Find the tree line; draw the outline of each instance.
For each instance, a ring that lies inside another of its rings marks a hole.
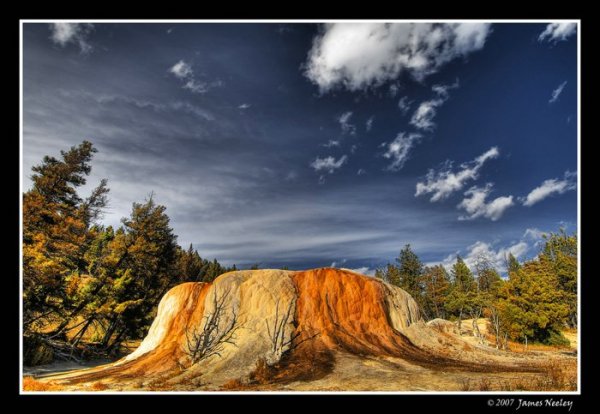
[[[462,319],[473,319],[473,332],[483,339],[475,320],[482,317],[489,318],[494,333],[496,348],[505,347],[508,339],[520,342],[532,341],[552,345],[565,345],[569,343],[561,332],[564,327],[577,327],[577,237],[575,233],[568,235],[562,227],[558,232],[544,235],[543,247],[535,258],[521,263],[510,253],[505,257],[507,278],[502,278],[489,257],[481,255],[475,259],[473,272],[458,255],[449,273],[443,265],[425,266],[408,244],[403,248],[395,262],[376,270],[375,276],[407,291],[419,304],[424,318],[428,320],[436,318],[456,320],[460,332]]]
[[[117,352],[120,344],[125,340],[142,338],[148,330],[161,297],[174,285],[188,281],[210,282],[222,273],[237,269],[223,266],[217,261],[204,259],[190,245],[187,250],[179,246],[164,206],[155,203],[152,194],[143,202],[133,203],[130,216],[123,219],[119,228],[101,225],[102,212],[107,207],[109,188],[105,179],[85,199],[78,194],[77,188],[86,184],[86,177],[91,173],[91,160],[96,150],[90,142],[85,141],[81,144],[61,153],[61,158],[46,156],[40,164],[33,167],[32,188],[23,194],[23,321],[24,345],[43,343],[54,348],[56,354],[75,358],[79,355],[106,355]]]

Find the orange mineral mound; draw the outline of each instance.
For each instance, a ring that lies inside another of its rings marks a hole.
[[[137,350],[116,363],[53,378],[65,384],[82,384],[100,381],[104,384],[118,384],[122,388],[144,388],[159,383],[166,389],[178,384],[195,384],[220,386],[244,379],[260,378],[264,381],[282,382],[322,377],[333,369],[338,354],[383,358],[397,358],[419,366],[461,370],[482,371],[497,369],[505,362],[502,370],[520,370],[493,351],[466,346],[459,338],[427,326],[421,318],[418,306],[411,296],[403,290],[377,279],[341,269],[322,268],[304,271],[262,270],[235,271],[222,275],[211,283],[185,283],[170,290],[163,298],[158,308],[157,315],[145,339]]]

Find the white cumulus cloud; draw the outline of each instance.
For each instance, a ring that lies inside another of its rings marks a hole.
[[[567,22],[560,22],[556,23],[552,23],[548,24],[543,32],[539,34],[538,40],[541,42],[545,41],[554,42],[563,41],[567,40],[570,36],[576,33],[577,27],[577,23]]]
[[[239,109],[243,110],[248,109],[252,106],[251,105],[247,103],[244,103],[240,105],[239,104],[238,109]]]
[[[499,148],[493,147],[476,158],[472,161],[461,164],[459,169],[454,171],[452,167],[452,162],[446,162],[443,168],[437,171],[430,169],[426,176],[426,182],[417,182],[415,196],[420,196],[426,194],[432,194],[430,201],[434,202],[446,199],[453,193],[462,189],[468,181],[476,180],[479,175],[479,171],[487,160],[499,157]]]
[[[184,79],[193,76],[193,71],[190,64],[186,63],[184,60],[180,60],[169,69],[170,72],[178,78],[180,79]]]
[[[337,169],[341,168],[343,164],[347,161],[347,156],[343,154],[337,161],[334,157],[330,156],[322,158],[318,157],[313,161],[310,165],[316,172],[323,171],[329,172],[330,174],[334,173]]]
[[[435,128],[435,124],[433,121],[437,113],[437,109],[446,102],[449,97],[448,91],[458,87],[458,80],[454,84],[448,85],[433,85],[432,90],[437,96],[436,98],[422,102],[414,113],[410,121],[412,125],[419,129],[427,131],[431,131]]]
[[[488,184],[484,187],[472,187],[464,193],[465,197],[457,207],[466,211],[468,215],[464,216],[459,216],[459,220],[471,220],[480,217],[488,218],[493,221],[497,221],[504,213],[507,209],[514,205],[513,196],[504,196],[496,198],[488,203],[486,200],[492,189],[492,184]]]
[[[323,93],[335,88],[345,88],[352,91],[357,91],[379,86],[398,77],[403,72],[407,72],[418,80],[422,80],[429,75],[438,71],[440,67],[457,58],[464,57],[482,48],[490,32],[490,24],[482,23],[330,23],[324,25],[320,34],[313,39],[313,44],[308,56],[305,74]]]
[[[70,44],[76,44],[80,49],[81,53],[86,53],[91,52],[92,48],[87,39],[93,29],[93,25],[88,23],[50,23],[51,36],[51,40],[56,44],[62,47],[64,47]]]
[[[491,244],[480,241],[478,241],[470,246],[469,245],[467,254],[464,258],[465,263],[474,271],[478,262],[482,259],[489,261],[496,269],[502,272],[506,272],[506,264],[509,254],[511,254],[518,259],[522,259],[526,253],[530,250],[531,246],[526,242],[522,240],[507,246],[499,247],[495,249]]]
[[[554,178],[543,181],[541,185],[535,188],[525,197],[520,200],[524,206],[532,206],[550,196],[556,194],[563,194],[568,191],[574,190],[577,188],[576,177],[576,173],[568,171],[566,171],[563,179]]]
[[[430,131],[434,129],[435,125],[433,121],[436,114],[436,108],[442,104],[444,100],[436,99],[422,102],[417,109],[411,118],[410,123],[417,128],[423,130]]]
[[[211,89],[222,85],[221,81],[206,82],[198,80],[195,75],[191,65],[183,60],[180,60],[171,67],[167,71],[183,82],[183,88],[189,90],[194,93],[198,93],[202,94],[207,92]],[[241,109],[245,109],[250,106],[247,104],[242,104],[239,108]],[[249,106],[242,108],[245,105]]]
[[[549,101],[548,100],[549,104],[551,104],[557,101],[561,94],[563,90],[567,83],[567,81],[562,82],[557,88],[552,91],[551,97]]]
[[[527,255],[538,251],[540,245],[543,241],[543,235],[547,234],[536,228],[528,228],[519,239],[507,245],[502,246],[498,246],[498,243],[490,243],[482,241],[478,241],[468,246],[462,255],[463,259],[472,271],[476,271],[476,264],[483,258],[501,272],[506,272],[507,259],[509,254],[520,260],[525,260]],[[442,262],[432,262],[427,265],[441,264],[449,271],[456,260],[456,256],[462,252],[457,251],[443,258]]]
[[[379,146],[384,147],[386,151],[383,155],[384,158],[393,160],[388,166],[387,169],[393,171],[397,171],[401,169],[408,158],[411,150],[414,146],[422,137],[422,135],[415,133],[410,133],[400,132],[394,140],[388,143],[386,141]]]

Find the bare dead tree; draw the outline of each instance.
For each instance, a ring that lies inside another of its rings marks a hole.
[[[235,333],[239,327],[237,324],[238,315],[234,307],[229,308],[225,306],[228,297],[230,293],[230,289],[224,292],[219,297],[216,288],[213,293],[213,305],[214,307],[213,312],[203,317],[204,323],[202,327],[191,331],[186,328],[186,346],[184,350],[191,360],[191,366],[202,360],[214,355],[221,356],[225,344],[231,344],[235,346]],[[229,318],[225,323],[225,319],[229,313]]]
[[[496,306],[490,306],[490,321],[491,321],[495,336],[495,345],[496,349],[500,349],[501,343],[501,333],[500,312]]]
[[[471,312],[472,322],[473,336],[477,338],[480,344],[484,344],[484,337],[481,332],[479,328],[478,321],[480,317],[481,319],[482,310],[483,310],[481,306],[474,306]]]
[[[286,329],[288,325],[293,319],[292,309],[295,309],[296,298],[292,299],[284,312],[280,310],[280,297],[276,301],[275,314],[273,323],[273,327],[269,324],[269,320],[265,320],[268,335],[271,342],[271,351],[276,358],[279,359],[283,353],[285,348],[291,346],[296,338],[301,334],[298,332],[291,332],[289,339],[286,339]]]

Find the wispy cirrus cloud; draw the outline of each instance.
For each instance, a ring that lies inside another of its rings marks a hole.
[[[387,166],[387,170],[393,171],[397,171],[401,169],[409,157],[412,149],[422,137],[422,135],[417,133],[412,133],[400,132],[393,141],[380,144],[385,150],[382,156],[387,159],[391,159],[391,163]]]
[[[498,157],[500,153],[498,147],[493,147],[470,162],[462,163],[457,171],[453,170],[453,165],[451,161],[446,162],[444,166],[438,171],[431,169],[427,173],[425,182],[417,182],[415,197],[427,194],[432,194],[430,201],[434,202],[446,199],[454,192],[462,190],[468,181],[476,180],[479,175],[479,171],[487,160],[493,159]]]
[[[325,171],[331,174],[342,167],[347,160],[347,155],[342,155],[337,161],[334,157],[329,156],[322,158],[318,157],[309,165],[317,172]]]
[[[368,132],[370,132],[372,128],[374,120],[374,116],[372,116],[368,118],[365,124],[365,130]]]
[[[398,103],[398,107],[404,116],[405,115],[410,111],[411,106],[413,103],[413,101],[409,101],[408,97],[407,96],[403,96],[399,101]]]
[[[548,102],[551,104],[557,101],[562,93],[567,83],[567,81],[563,81],[557,88],[552,91],[551,97]]]
[[[88,53],[92,51],[93,47],[88,41],[88,37],[94,28],[93,24],[85,23],[50,23],[51,36],[51,40],[56,44],[62,47],[65,47],[70,44],[73,44],[79,47],[81,53]]]
[[[514,205],[513,196],[504,196],[498,197],[489,202],[486,201],[489,194],[491,193],[493,185],[489,183],[482,187],[473,186],[464,193],[465,197],[457,207],[466,211],[467,215],[459,216],[459,220],[472,220],[481,217],[487,218],[493,221],[500,219],[506,210]]]
[[[326,148],[338,147],[340,146],[340,142],[339,140],[335,140],[331,139],[326,143],[320,145]]]
[[[478,50],[482,49],[491,30],[491,25],[486,23],[452,23],[448,24],[430,23],[328,23],[323,26],[321,33],[314,38],[312,47],[308,55],[305,74],[323,93],[338,88],[357,91],[379,86],[398,77],[402,72],[406,72],[416,79],[421,80],[434,73],[450,61],[466,56]]]
[[[338,123],[339,123],[343,133],[347,133],[351,135],[355,135],[356,131],[356,126],[350,122],[351,116],[352,118],[353,112],[351,111],[347,111],[339,116],[337,119]]]
[[[577,27],[577,23],[567,22],[557,22],[548,24],[545,29],[538,37],[538,41],[542,42],[546,41],[555,43],[559,41],[563,41],[567,40],[570,36],[576,33]]]
[[[562,180],[558,178],[544,180],[541,185],[533,189],[526,197],[520,198],[524,206],[530,207],[539,202],[555,194],[563,194],[569,191],[576,190],[577,186],[576,179],[576,173],[574,172],[566,171]]]

